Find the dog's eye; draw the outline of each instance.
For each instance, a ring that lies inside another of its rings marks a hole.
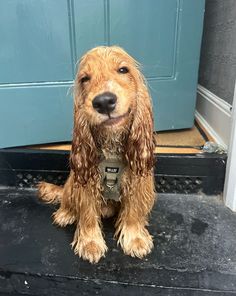
[[[80,81],[82,84],[90,80],[91,79],[90,76],[87,75],[87,76],[82,77]]]
[[[118,73],[125,74],[129,72],[129,69],[126,67],[122,67],[118,69]]]

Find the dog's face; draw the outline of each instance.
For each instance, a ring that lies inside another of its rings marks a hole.
[[[112,126],[112,129],[126,125],[136,107],[136,100],[138,89],[138,84],[140,84],[141,75],[137,67],[136,61],[123,50],[118,47],[98,47],[88,52],[81,60],[78,73],[76,79],[76,83],[77,87],[79,108],[82,108],[91,125],[101,125],[108,128]]]

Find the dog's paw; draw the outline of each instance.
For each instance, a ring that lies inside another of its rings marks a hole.
[[[90,239],[88,238],[79,236],[79,237],[72,242],[72,246],[76,255],[78,255],[83,259],[88,261],[93,264],[97,263],[102,257],[105,257],[105,254],[107,250],[107,247],[103,238],[101,237],[96,239],[95,237]]]
[[[76,220],[76,219],[75,215],[71,212],[65,209],[59,208],[53,215],[54,224],[56,224],[61,227],[65,227],[65,226],[73,224]]]
[[[47,203],[49,203],[58,204],[60,201],[63,189],[62,187],[52,184],[44,182],[40,182],[37,187],[40,199]]]
[[[129,255],[133,257],[137,257],[141,259],[150,253],[153,247],[153,241],[151,236],[145,228],[143,231],[138,232],[133,230],[126,229],[126,230],[121,232],[118,242],[121,246],[125,254]]]
[[[123,247],[124,253],[133,257],[137,257],[141,259],[151,252],[153,245],[152,239],[145,239],[138,237],[129,242],[129,243],[124,245]]]

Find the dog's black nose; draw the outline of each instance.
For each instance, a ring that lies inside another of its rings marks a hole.
[[[115,109],[117,98],[115,94],[109,92],[105,92],[105,93],[99,95],[94,98],[92,104],[94,109],[98,112],[102,114],[106,114],[110,113]]]

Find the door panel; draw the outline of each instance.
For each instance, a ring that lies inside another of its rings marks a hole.
[[[29,0],[25,1],[17,0],[9,1],[1,1],[0,6],[0,34],[1,38],[0,55],[0,63],[1,67],[0,74],[0,84],[58,81],[71,80],[73,79],[72,65],[69,32],[69,24],[67,2],[63,0],[38,0],[40,1]]]
[[[183,0],[148,0],[148,6],[146,1],[138,0],[122,0],[118,1],[114,0],[110,0],[110,38],[111,44],[117,44],[122,46],[141,63],[141,68],[145,74],[153,101],[153,106],[155,122],[155,130],[166,130],[186,128],[192,127],[194,120],[198,69],[205,1]]]
[[[166,130],[187,128],[191,128],[194,123],[194,118],[196,98],[198,77],[198,71],[203,22],[204,12],[204,1],[199,0],[197,1],[191,0],[189,1],[179,1],[179,7],[178,20],[176,28],[177,32],[175,70],[172,78],[162,79],[148,79],[149,88],[153,99],[153,103],[155,118],[155,130]]]
[[[147,78],[153,77],[158,78],[167,77],[171,77],[173,74],[174,63],[176,51],[175,45],[176,35],[176,20],[178,16],[178,0],[159,0],[157,5],[157,0],[140,1],[128,0],[110,0],[110,40],[111,44],[120,44],[143,65],[143,72]]]
[[[68,85],[64,85],[62,86],[44,87],[30,86],[32,87],[6,88],[1,90],[1,97],[0,101],[1,109],[0,123],[1,129],[1,142],[3,139],[7,147],[16,146],[18,142],[22,144],[20,145],[63,141],[71,139],[72,121],[71,115],[73,108],[73,101],[70,94],[68,92]],[[7,104],[4,104],[3,100],[7,100]]]
[[[105,27],[106,22],[105,17],[105,1],[101,0],[89,0],[83,1],[74,1],[74,18],[75,30],[76,52],[76,59],[78,60],[85,52],[94,47],[101,45],[105,45],[106,32]]]

